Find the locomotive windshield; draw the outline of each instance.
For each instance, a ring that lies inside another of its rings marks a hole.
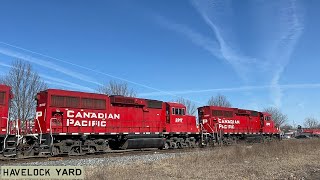
[[[265,119],[267,121],[271,120],[271,117],[270,116],[266,116]]]
[[[173,106],[172,111],[172,115],[185,115],[185,109],[183,108],[174,108]]]

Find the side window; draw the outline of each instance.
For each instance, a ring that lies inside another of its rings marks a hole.
[[[175,114],[178,115],[179,115],[179,109],[177,108],[175,108]]]
[[[182,115],[185,115],[185,109],[182,109]]]
[[[172,115],[175,115],[175,108],[172,108]]]

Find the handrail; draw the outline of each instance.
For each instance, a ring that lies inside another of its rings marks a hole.
[[[53,145],[53,141],[52,128],[52,120],[57,118],[51,118],[50,121],[50,131],[51,143],[50,141],[51,148]]]
[[[16,119],[16,124],[15,125],[17,136],[17,140],[18,138],[17,142],[17,146],[18,146],[20,141],[22,138],[22,136],[20,139],[20,132],[19,119]]]
[[[37,123],[39,127],[40,131],[39,137],[40,141],[40,142],[39,146],[41,143],[42,135],[42,131],[41,126],[37,117],[36,116]]]
[[[3,150],[5,150],[6,146],[6,140],[8,136],[9,130],[9,114],[8,117],[3,117],[1,118],[7,119],[7,123],[6,136],[4,140]]]

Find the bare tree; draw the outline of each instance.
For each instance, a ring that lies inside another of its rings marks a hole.
[[[293,129],[293,127],[292,126],[288,124],[284,124],[281,128],[281,130],[285,133],[286,133]]]
[[[316,128],[320,126],[318,125],[320,125],[318,120],[316,118],[312,117],[309,117],[305,118],[304,122],[304,126],[307,128]]]
[[[211,97],[208,102],[208,105],[217,106],[227,107],[231,107],[232,106],[230,102],[227,100],[226,96],[219,94],[215,96],[213,96]]]
[[[136,92],[132,89],[129,88],[127,83],[123,82],[112,81],[108,81],[110,82],[104,86],[99,87],[97,90],[100,93],[110,95],[120,95],[125,96],[132,97],[136,96]]]
[[[196,113],[197,109],[195,104],[189,100],[183,98],[179,98],[176,100],[174,101],[177,102],[186,106],[187,112],[185,112],[189,115],[196,115]]]
[[[265,107],[264,112],[270,113],[272,116],[272,118],[277,126],[280,127],[288,120],[287,115],[282,113],[281,110],[275,107],[268,107],[270,108],[266,108]]]
[[[22,121],[30,120],[34,119],[35,115],[36,103],[35,97],[38,92],[47,88],[47,85],[41,80],[39,75],[35,72],[33,70],[30,64],[21,60],[17,60],[12,63],[12,67],[9,71],[8,74],[3,77],[2,82],[7,85],[11,86],[14,97],[11,102],[10,109],[10,119],[19,119]]]

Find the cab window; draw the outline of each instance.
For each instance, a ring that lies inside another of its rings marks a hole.
[[[172,115],[185,115],[185,113],[186,113],[184,108],[172,108]]]
[[[178,115],[179,115],[179,109],[177,107],[175,110],[175,114]]]

